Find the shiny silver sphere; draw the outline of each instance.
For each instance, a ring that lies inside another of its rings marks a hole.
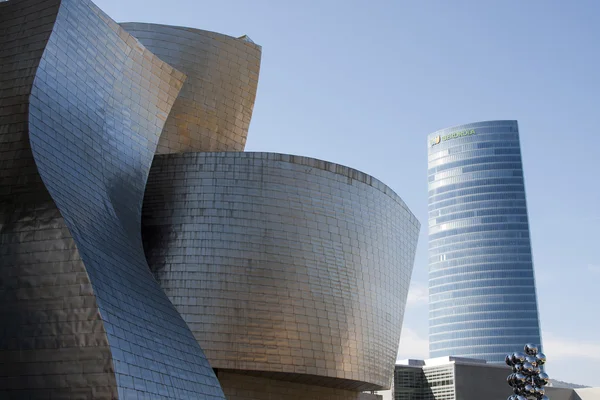
[[[535,393],[537,397],[542,397],[540,396],[545,395],[545,389],[542,387],[536,387],[535,389]]]
[[[517,400],[528,400],[527,397],[521,395],[517,395]]]
[[[515,374],[513,373],[511,374],[509,374],[506,379],[507,383],[512,384],[513,380],[514,382]]]
[[[536,356],[527,355],[526,358],[526,362],[528,362],[534,366],[534,367],[537,366],[537,360]]]
[[[512,359],[514,363],[524,363],[526,355],[520,352],[516,352],[512,354]]]
[[[539,375],[541,372],[541,370],[539,366],[534,366],[533,371],[533,375]]]
[[[521,389],[519,385],[513,387],[513,393],[516,395],[521,393]]]
[[[514,378],[516,382],[520,384],[524,384],[526,382],[527,378],[527,376],[521,373],[517,373],[516,375],[515,373],[515,378]]]
[[[513,380],[513,385],[512,383],[511,387],[516,388],[521,388],[523,385],[523,381],[519,380],[516,376]],[[519,392],[515,392],[515,394],[519,394]]]
[[[513,366],[513,372],[520,372],[522,369],[522,364],[518,363]]]
[[[532,374],[534,369],[533,365],[527,362],[526,361],[523,365],[522,371],[526,374],[528,375]]]
[[[538,346],[530,343],[529,343],[525,345],[524,349],[526,354],[535,356],[538,352],[539,350]]]
[[[506,355],[505,359],[505,363],[509,366],[513,366],[514,364],[512,360],[512,355]]]
[[[531,394],[531,395],[535,394],[535,387],[530,384],[526,384],[524,387],[524,392],[527,394]]]
[[[537,364],[540,366],[545,364],[546,362],[546,358],[545,354],[540,352],[536,356]]]
[[[547,373],[542,372],[538,375],[538,379],[541,385],[547,385],[549,382],[549,377]]]

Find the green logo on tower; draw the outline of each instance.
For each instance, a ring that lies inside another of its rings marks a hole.
[[[476,134],[476,131],[473,129],[469,129],[471,130],[466,130],[454,132],[447,135],[441,136],[439,135],[435,137],[431,140],[431,146],[434,146],[441,143],[441,142],[461,137],[470,136]]]

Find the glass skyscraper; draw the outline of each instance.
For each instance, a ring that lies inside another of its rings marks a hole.
[[[489,121],[468,124],[440,130],[428,136],[429,256],[429,335],[430,357],[459,356],[484,359],[490,362],[503,362],[506,354],[521,350],[525,342],[541,343],[524,182],[517,121]]]

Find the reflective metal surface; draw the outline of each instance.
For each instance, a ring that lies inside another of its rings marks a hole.
[[[308,158],[266,153],[188,153],[200,150],[243,151],[256,93],[261,49],[247,37],[237,38],[193,29],[134,23],[122,24],[140,39],[135,39],[88,0],[13,0],[0,4],[0,336],[0,397],[40,399],[224,399],[223,391],[198,342],[205,345],[231,400],[266,398],[364,400],[375,397],[358,391],[390,387],[420,223],[396,194],[376,179],[347,167]],[[144,192],[154,153],[186,153],[157,155],[145,201],[144,240],[152,270],[168,292],[168,298],[148,269],[140,232]]]
[[[419,223],[400,198],[384,184],[363,173],[340,165],[303,157],[266,153],[188,153],[155,156],[144,199],[143,230],[147,259],[160,284],[193,331],[214,368],[267,374],[278,379],[355,390],[379,389],[390,386],[419,231]]]
[[[217,33],[197,29],[142,23],[121,23],[124,28],[161,59],[187,75],[186,81],[169,115],[157,149],[157,154],[199,151],[243,151],[245,145],[257,90],[261,53],[261,47],[244,38],[236,38]]]
[[[60,1],[47,1],[43,9],[37,0],[12,1],[0,4],[0,359],[0,398],[39,398],[81,396],[109,399],[117,397],[117,392],[112,359],[106,332],[89,278],[71,234],[40,178],[31,150],[28,131],[29,96],[38,66],[59,10]],[[22,23],[26,17],[30,20],[28,24]]]
[[[150,53],[88,0],[13,0],[0,4],[0,141],[0,172],[0,396],[4,398],[36,398],[153,399],[181,398],[224,399],[219,384],[194,337],[150,273],[145,260],[139,227],[144,186],[161,130],[185,76]]]
[[[428,136],[429,226],[429,319],[430,357],[453,356],[478,358],[497,363],[503,362],[506,354],[522,347],[523,342],[541,343],[536,295],[518,126],[517,121],[485,121],[444,129]]]
[[[543,373],[537,365],[536,355],[538,355],[539,347],[533,344],[525,344],[524,349],[526,356],[524,361],[514,353],[510,356],[506,356],[506,363],[514,369],[523,372],[510,374],[507,378],[507,382],[513,390],[514,394],[508,397],[508,400],[525,399],[543,400],[546,396],[544,386],[548,384],[548,378],[547,374]]]
[[[544,353],[538,353],[536,356],[536,362],[538,366],[541,366],[545,364],[546,362],[546,357]]]
[[[525,361],[533,365],[534,367],[537,366],[537,361],[536,357],[531,355],[527,355]]]
[[[546,385],[549,383],[549,377],[547,373],[541,372],[538,377],[539,381]]]
[[[523,353],[519,352],[516,352],[512,354],[512,359],[515,364],[518,363],[524,363],[526,360],[527,355]]]
[[[530,343],[529,343],[525,345],[525,350],[526,354],[530,356],[534,356],[538,354],[539,350],[538,346]]]

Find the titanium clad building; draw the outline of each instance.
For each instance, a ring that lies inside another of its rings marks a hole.
[[[156,154],[163,154],[199,151],[243,151],[245,146],[257,91],[261,54],[261,46],[254,43],[246,36],[239,38],[204,30],[146,23],[131,22],[119,24],[123,28],[160,59],[188,76],[187,77],[167,119],[157,147]]]
[[[360,391],[381,390],[390,387],[420,225],[399,196],[377,179],[351,168],[312,158],[273,153],[219,152],[156,155],[148,181],[143,207],[142,228],[147,260],[157,280],[193,332],[217,374],[227,399],[242,400],[281,398],[292,400],[357,400]],[[254,397],[240,394],[254,391]]]
[[[117,24],[89,0],[0,0],[0,398],[57,399],[143,399],[264,400],[282,397],[289,400],[374,400],[381,397],[367,392],[390,387],[420,224],[398,195],[377,179],[348,167],[300,156],[244,152],[258,82],[261,48],[246,36],[234,37],[196,29],[139,23]]]
[[[457,356],[484,359],[489,362],[503,362],[505,355],[518,350],[527,342],[541,343],[523,174],[517,121],[487,121],[447,128],[428,136],[429,240],[429,335],[430,357]]]
[[[146,181],[163,126],[187,76],[159,59],[88,0],[11,0],[0,5],[0,398],[57,399],[225,399],[223,392],[211,366],[188,326],[149,271],[140,233],[142,203]]]

